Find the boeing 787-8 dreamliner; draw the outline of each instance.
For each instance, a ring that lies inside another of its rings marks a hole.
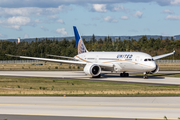
[[[127,77],[129,76],[128,72],[140,72],[144,73],[144,78],[148,78],[147,74],[156,74],[159,70],[159,68],[155,61],[156,60],[167,56],[172,55],[176,52],[174,51],[171,53],[161,55],[153,57],[146,53],[140,52],[89,52],[86,48],[80,35],[76,27],[75,26],[73,27],[74,31],[75,37],[78,55],[77,55],[73,57],[59,56],[55,56],[57,57],[66,58],[71,60],[61,60],[57,59],[39,58],[35,57],[19,56],[6,54],[9,56],[22,58],[29,59],[44,61],[61,63],[74,64],[83,65],[84,67],[84,72],[88,75],[92,76],[93,77],[101,77],[101,71],[103,71],[120,72],[120,76],[123,77]],[[51,55],[49,56],[53,56],[55,55]]]

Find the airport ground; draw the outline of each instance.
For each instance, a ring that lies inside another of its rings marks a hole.
[[[119,77],[119,74],[104,74],[101,79],[93,79],[81,72],[82,68],[78,68],[77,66],[64,65],[53,63],[46,63],[46,65],[28,63],[30,66],[21,63],[19,64],[1,64],[0,69],[5,71],[0,71],[0,119],[15,120],[32,120],[30,119],[39,120],[53,119],[70,120],[111,120],[118,120],[153,119],[175,119],[180,119],[180,103],[179,105],[180,97],[180,71],[160,71],[159,74],[151,76],[146,80],[142,78],[142,74],[131,73],[129,78],[123,78]],[[168,66],[167,64],[161,66],[170,67],[165,70],[178,70],[179,66],[174,64]],[[160,69],[164,68],[159,65]],[[46,70],[44,71],[36,71],[38,70]],[[70,71],[63,71],[65,70],[72,70]],[[49,96],[51,97],[44,97]],[[75,97],[80,96],[82,97]],[[147,97],[152,96],[154,97]]]
[[[56,71],[72,71],[77,70],[75,71],[79,70],[82,71],[83,69],[84,68],[73,65],[64,64],[56,63],[49,62],[45,63],[45,62],[40,63],[42,62],[39,62],[35,63],[0,63],[0,70],[1,70],[5,71],[3,70],[20,71],[18,70],[25,71],[53,71],[51,70]]]
[[[180,102],[180,97],[28,97],[0,96],[0,119],[15,120],[23,120],[24,117],[27,120],[33,119],[36,120],[45,120],[42,118],[50,118],[54,120],[58,118],[61,120],[81,120],[85,119],[90,120],[119,120],[123,120],[148,119],[159,119],[163,120],[165,116],[169,120],[173,119],[176,120],[180,117],[180,107],[179,100]],[[11,119],[13,117],[16,119]]]
[[[62,64],[58,63],[46,62],[47,63],[43,62],[42,63],[38,62],[39,63],[0,63],[0,71],[4,71],[5,70],[10,71],[8,70],[15,71],[19,70],[24,71],[53,71],[51,70],[56,71],[68,71],[66,70],[75,71],[79,70],[82,71],[83,69],[83,68],[79,66],[79,67],[74,65]],[[179,71],[180,69],[180,63],[157,63],[159,66],[160,71]]]
[[[62,95],[71,96],[180,96],[180,82],[179,77],[175,77],[153,76],[149,76],[149,79],[143,79],[142,76],[136,75],[132,75],[128,78],[120,77],[119,74],[105,74],[100,78],[92,78],[89,76],[85,75],[83,71],[1,71],[0,74],[0,95],[26,95],[45,96],[49,95],[54,96],[64,96]],[[173,71],[179,73],[180,75],[179,71]]]

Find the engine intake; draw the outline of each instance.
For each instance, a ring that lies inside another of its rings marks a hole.
[[[159,71],[159,67],[156,63],[156,67],[152,72],[151,70],[150,74],[155,74]]]
[[[95,64],[87,64],[84,68],[84,72],[89,75],[95,77],[97,76],[101,73],[101,69],[99,65]]]

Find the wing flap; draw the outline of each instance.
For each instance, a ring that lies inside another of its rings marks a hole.
[[[47,56],[56,57],[69,59],[74,60],[78,60],[73,57],[62,56],[54,55],[46,54]]]

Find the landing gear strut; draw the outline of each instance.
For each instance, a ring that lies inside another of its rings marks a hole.
[[[144,74],[143,78],[145,79],[148,79],[147,73],[145,71]]]
[[[121,75],[119,76],[124,77],[129,77],[129,73],[126,73],[124,72],[119,74]]]

